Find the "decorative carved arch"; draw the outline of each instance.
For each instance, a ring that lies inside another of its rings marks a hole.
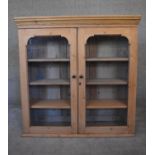
[[[105,34],[101,35],[95,34],[93,34],[89,35],[85,35],[84,39],[83,37],[85,46],[89,38],[97,36],[119,36],[127,39],[129,45],[130,45],[131,39],[130,35],[126,34],[109,34],[103,35]]]
[[[52,35],[54,36],[50,35],[46,35],[42,36],[38,35],[31,35],[33,36],[26,37],[25,42],[26,46],[30,40],[30,39],[38,37],[57,37],[55,36],[60,37],[64,39],[65,39],[65,40],[69,46],[70,44],[70,38],[62,35]]]

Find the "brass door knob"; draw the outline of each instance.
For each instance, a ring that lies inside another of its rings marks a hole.
[[[72,78],[76,78],[76,76],[74,75],[72,75]]]

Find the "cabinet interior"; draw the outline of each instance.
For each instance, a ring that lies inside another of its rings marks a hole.
[[[49,37],[41,36],[37,37],[37,36],[29,39],[27,47],[28,53],[28,59],[50,59],[69,58],[69,45],[67,39],[65,37],[57,36],[47,36]]]
[[[31,109],[30,113],[31,117],[31,125],[34,126],[71,126],[71,119],[70,110],[68,109]]]
[[[86,125],[89,126],[123,126],[127,125],[127,110],[125,109],[126,110],[118,109],[96,109],[98,110],[91,109],[87,109],[86,114]]]
[[[86,126],[101,126],[126,125],[127,123],[128,89],[127,84],[128,86],[128,64],[129,58],[128,45],[128,41],[125,37],[119,36],[105,36],[99,35],[101,36],[93,36],[88,38],[86,45],[86,103]]]
[[[31,110],[30,112],[31,124],[33,126],[71,126],[70,105],[70,65],[69,46],[68,42],[65,37],[57,36],[51,36],[49,37],[34,37],[29,39],[27,48],[28,58],[29,93],[29,97]]]

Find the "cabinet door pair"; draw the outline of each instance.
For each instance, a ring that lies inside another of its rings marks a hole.
[[[136,28],[114,28],[61,28],[39,29],[25,29],[19,30],[20,60],[21,89],[24,131],[25,133],[60,134],[58,135],[69,134],[103,134],[107,135],[114,134],[128,134],[134,132],[135,122],[135,110],[136,88],[136,54],[137,50],[136,43]]]

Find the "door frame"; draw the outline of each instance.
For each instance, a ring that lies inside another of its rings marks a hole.
[[[77,78],[72,78],[73,74],[77,77],[77,42],[76,38],[77,32],[75,28],[51,28],[47,29],[19,29],[18,34],[19,39],[19,43],[20,71],[20,79],[21,99],[22,112],[23,124],[23,130],[24,134],[31,133],[31,134],[40,133],[48,133],[61,134],[65,133],[66,134],[73,133],[77,133],[77,105]],[[35,126],[30,126],[30,113],[29,92],[28,74],[27,57],[27,45],[28,41],[31,37],[40,36],[54,36],[54,35],[58,36],[59,35],[64,37],[68,40],[70,47],[70,77],[71,103],[71,127],[59,127]]]
[[[81,75],[85,78],[79,78],[79,84],[80,82],[78,93],[79,103],[78,101],[79,116],[78,123],[79,125],[78,132],[82,134],[95,134],[99,133],[104,134],[133,134],[135,130],[135,121],[136,101],[136,89],[137,69],[137,27],[114,27],[104,27],[102,28],[79,28],[78,31],[78,72],[79,76]],[[111,35],[116,36],[114,35],[119,35],[123,36],[127,38],[129,43],[129,64],[128,85],[128,111],[127,122],[127,126],[111,126],[91,127],[87,127],[86,124],[86,73],[86,69],[85,52],[86,54],[85,46],[87,41],[89,37],[93,36],[96,35]]]

